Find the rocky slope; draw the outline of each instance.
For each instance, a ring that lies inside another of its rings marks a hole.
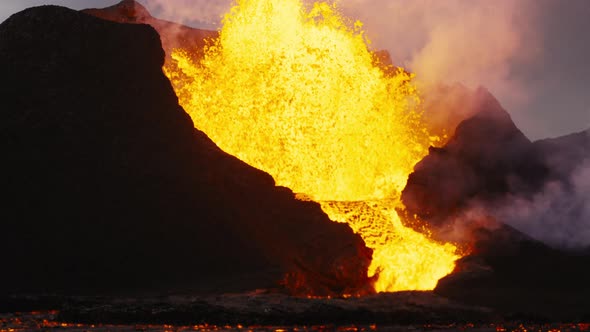
[[[479,112],[459,124],[453,136],[445,146],[431,149],[429,154],[415,167],[401,196],[410,215],[416,214],[427,223],[434,236],[442,239],[471,243],[472,254],[459,261],[455,273],[442,279],[437,286],[436,292],[450,298],[481,305],[487,305],[507,311],[552,314],[570,314],[574,317],[588,313],[590,293],[586,284],[590,276],[590,257],[581,250],[554,244],[549,241],[557,232],[577,230],[580,235],[586,231],[584,209],[590,198],[579,187],[585,183],[581,177],[573,177],[585,164],[590,155],[587,132],[531,143],[514,124],[508,114],[486,90],[480,88],[473,98],[477,99]],[[563,188],[556,192],[560,195],[548,195],[548,188]],[[570,240],[576,237],[575,233],[568,236]]]
[[[61,7],[45,6],[25,10],[12,16],[0,25],[0,150],[2,154],[0,185],[3,195],[0,223],[3,239],[0,243],[3,271],[0,275],[0,292],[61,292],[70,293],[165,292],[172,291],[223,292],[275,287],[288,275],[286,288],[297,293],[331,294],[356,291],[367,287],[366,272],[371,253],[348,226],[331,222],[315,203],[296,201],[290,189],[275,187],[272,177],[223,152],[203,133],[195,129],[191,120],[179,105],[171,85],[162,72],[164,53],[156,30],[146,25],[113,23]]]
[[[509,115],[489,92],[480,88],[472,98],[479,100],[478,105],[479,112],[458,124],[454,134],[443,148],[430,148],[429,155],[416,165],[414,171],[410,176],[402,198],[409,211],[417,214],[423,219],[434,225],[445,223],[449,218],[468,208],[472,202],[491,200],[504,195],[509,192],[533,192],[539,189],[548,172],[546,165],[532,149],[532,144],[513,123]]]

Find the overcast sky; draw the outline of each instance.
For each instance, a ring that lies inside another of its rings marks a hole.
[[[458,81],[470,86],[483,85],[491,90],[510,113],[518,126],[531,139],[553,137],[590,128],[590,18],[590,0],[339,0],[344,12],[363,21],[374,47],[389,49],[396,63],[404,66],[425,78]],[[231,0],[141,0],[155,16],[187,23],[202,22],[213,23],[222,15]],[[4,21],[10,15],[28,7],[45,4],[61,5],[75,9],[106,7],[115,4],[119,0],[0,0],[0,21]]]

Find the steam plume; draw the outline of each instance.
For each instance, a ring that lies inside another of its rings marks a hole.
[[[376,47],[389,49],[395,63],[411,68],[424,82],[459,82],[473,88],[480,84],[489,88],[505,86],[504,90],[517,84],[510,76],[512,67],[520,61],[530,60],[536,48],[535,40],[530,38],[530,25],[534,23],[534,7],[527,0],[522,1],[450,0],[446,1],[428,0],[411,1],[407,0],[344,0],[339,3],[345,11],[365,22],[370,37],[374,39]]]
[[[209,0],[144,0],[140,2],[145,4],[152,14],[157,17],[190,26],[214,30],[219,28],[222,15],[228,11],[233,0],[217,0],[213,1]]]
[[[507,196],[504,202],[495,207],[495,213],[498,218],[506,222],[537,239],[556,247],[574,249],[590,247],[590,187],[590,159],[586,159],[584,163],[575,169],[568,181],[550,181],[545,184],[543,190],[530,198],[519,196]]]

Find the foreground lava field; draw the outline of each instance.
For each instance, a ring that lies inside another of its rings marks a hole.
[[[151,298],[138,298],[46,297],[37,299],[56,304],[61,302],[61,310],[29,311],[10,313],[0,313],[0,331],[58,330],[63,331],[270,331],[278,332],[295,331],[487,331],[495,332],[528,331],[574,332],[590,330],[590,323],[552,323],[543,317],[503,316],[486,308],[470,307],[451,302],[428,292],[403,292],[392,294],[384,294],[355,299],[316,299],[296,298],[274,294],[240,294],[192,297],[178,296]],[[23,307],[33,297],[18,299]]]

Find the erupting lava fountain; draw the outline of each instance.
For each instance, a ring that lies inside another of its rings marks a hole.
[[[452,272],[460,253],[455,245],[433,241],[427,233],[419,232],[404,225],[398,213],[404,209],[399,197],[415,164],[428,153],[428,147],[439,139],[429,134],[424,123],[419,94],[412,81],[414,76],[403,70],[382,64],[370,49],[360,22],[349,21],[339,14],[335,5],[319,2],[307,7],[299,0],[239,0],[225,16],[219,38],[210,41],[203,55],[190,54],[183,50],[175,50],[165,69],[183,106],[194,120],[195,124],[225,151],[271,174],[279,185],[288,187],[300,194],[299,198],[318,201],[331,219],[349,224],[373,251],[372,263],[368,272],[376,291],[427,290],[434,288],[439,279]]]

